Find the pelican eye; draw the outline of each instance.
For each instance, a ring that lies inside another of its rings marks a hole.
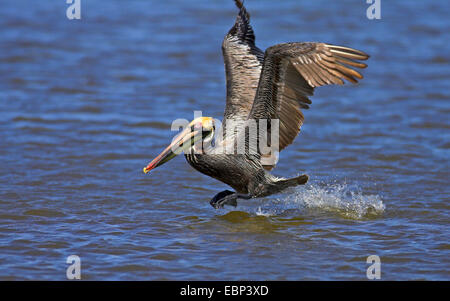
[[[213,128],[209,129],[207,129],[203,128],[202,133],[202,137],[205,138],[210,135],[213,131]]]

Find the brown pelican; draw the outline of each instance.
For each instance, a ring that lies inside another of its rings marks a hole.
[[[225,183],[232,187],[236,192],[225,190],[213,197],[210,203],[215,208],[222,208],[225,204],[236,206],[238,198],[245,199],[266,196],[280,191],[288,187],[304,184],[309,180],[307,174],[287,179],[275,177],[269,172],[275,165],[277,152],[263,153],[258,145],[256,150],[250,146],[249,129],[250,121],[267,120],[267,146],[277,145],[279,152],[291,144],[299,132],[304,119],[301,109],[308,109],[311,102],[308,96],[312,95],[315,87],[333,84],[344,85],[343,79],[356,84],[356,78],[363,79],[362,75],[350,67],[365,68],[366,64],[357,61],[370,58],[366,53],[351,48],[316,42],[299,42],[278,44],[269,48],[264,52],[255,45],[255,35],[250,23],[250,16],[240,0],[235,0],[239,12],[234,25],[225,37],[222,46],[227,82],[226,105],[222,127],[225,138],[219,139],[214,145],[206,143],[218,137],[214,120],[209,117],[196,118],[176,137],[168,147],[144,168],[145,173],[165,163],[183,151],[189,164],[200,172]],[[238,139],[244,135],[245,153],[223,152],[227,146],[236,146]],[[278,121],[277,125],[278,131],[276,137],[270,130],[275,127],[273,120]],[[236,125],[233,131],[229,130],[231,121]],[[257,135],[258,142],[261,136]]]

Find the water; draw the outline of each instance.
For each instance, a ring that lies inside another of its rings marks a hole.
[[[450,30],[450,5],[444,1],[382,1],[382,19],[370,21],[366,17],[367,1],[246,1],[260,48],[288,41],[321,41],[355,47],[371,54],[364,80],[357,86],[327,87],[316,90],[311,109],[305,112],[306,121],[295,143],[282,152],[275,174],[288,177],[303,173],[311,175],[307,185],[265,198],[241,202],[236,209],[213,210],[208,200],[227,186],[193,170],[181,156],[145,176],[141,169],[170,142],[175,133],[170,131],[171,122],[177,118],[193,119],[193,110],[202,110],[204,116],[222,117],[225,101],[225,81],[220,45],[224,35],[234,22],[236,11],[231,1],[82,1],[82,20],[68,21],[65,1],[10,1],[3,0],[0,22],[0,280],[66,280],[66,258],[74,253],[82,259],[82,279],[91,280],[365,280],[368,255],[379,255],[382,263],[381,277],[385,280],[449,280],[449,136]]]

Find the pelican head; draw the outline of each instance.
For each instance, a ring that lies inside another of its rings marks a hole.
[[[211,117],[199,117],[190,122],[189,124],[182,132],[175,136],[170,145],[165,149],[144,168],[142,172],[147,173],[151,170],[169,161],[182,152],[194,150],[197,142],[202,141],[202,143],[208,143],[212,141],[215,131],[214,119]]]

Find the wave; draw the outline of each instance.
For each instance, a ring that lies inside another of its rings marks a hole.
[[[356,219],[374,218],[382,214],[385,210],[385,205],[382,199],[379,195],[365,194],[358,186],[354,185],[331,183],[333,184],[321,184],[314,183],[303,186],[296,187],[293,192],[284,194],[283,197],[269,200],[266,198],[263,204],[259,205],[255,212],[256,215],[270,216],[279,214],[290,210],[294,210],[335,213],[345,218]]]

